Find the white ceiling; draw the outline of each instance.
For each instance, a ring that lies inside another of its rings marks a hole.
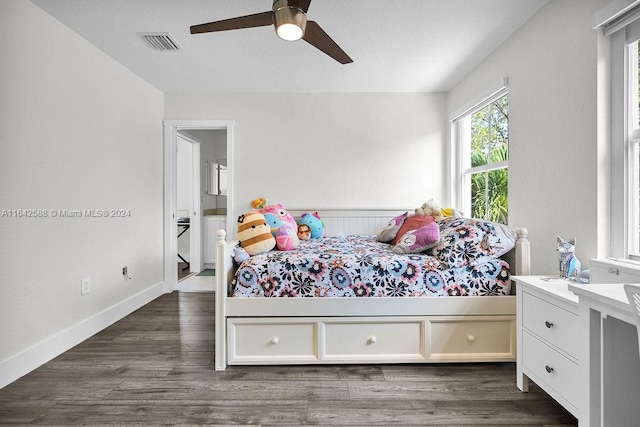
[[[192,25],[271,10],[271,0],[31,0],[37,5],[157,88],[166,93],[225,92],[447,92],[545,4],[549,0],[313,0],[307,15],[309,20],[315,20],[353,60],[353,64],[341,65],[304,41],[290,42],[279,40],[272,26],[213,33],[191,35],[188,28]],[[155,52],[138,36],[138,32],[168,32],[181,48],[179,52]]]

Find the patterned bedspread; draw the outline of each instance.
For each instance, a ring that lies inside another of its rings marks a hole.
[[[492,259],[477,264],[451,268],[433,256],[418,254],[397,255],[392,252],[389,244],[377,242],[374,236],[336,236],[300,241],[300,249],[293,251],[273,251],[252,257],[241,264],[236,273],[230,292],[232,297],[399,297],[508,295],[510,291],[509,265],[501,259]]]

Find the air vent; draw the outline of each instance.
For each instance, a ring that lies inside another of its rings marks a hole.
[[[151,47],[155,50],[162,51],[179,51],[180,49],[175,41],[171,37],[168,33],[138,33],[138,35],[144,39],[148,44]]]

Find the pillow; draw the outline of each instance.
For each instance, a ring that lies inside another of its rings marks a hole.
[[[451,267],[460,267],[470,265],[479,265],[491,259],[499,258],[514,247],[517,236],[515,232],[505,225],[479,219],[461,218],[454,218],[450,217],[439,221],[440,231],[440,241],[425,252],[435,257],[441,262]]]
[[[432,222],[416,230],[412,230],[406,233],[400,238],[398,242],[391,250],[397,254],[420,253],[434,246],[439,242],[440,238],[439,226],[436,222]]]
[[[389,221],[389,222],[378,235],[376,239],[377,241],[386,243],[389,242],[396,237],[397,233],[408,216],[408,212],[405,212],[404,214],[397,216]]]
[[[391,245],[396,245],[399,239],[405,234],[409,231],[418,229],[429,224],[429,223],[434,222],[434,218],[430,216],[414,215],[408,217],[403,223],[395,237],[391,241]]]

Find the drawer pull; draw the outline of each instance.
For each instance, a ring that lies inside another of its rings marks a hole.
[[[554,370],[553,368],[547,365],[546,364],[545,369],[548,373],[552,373]]]
[[[475,337],[473,335],[469,335],[468,337],[468,341],[471,343],[475,341]]]
[[[372,344],[376,343],[377,339],[375,336],[371,336],[368,341],[370,343],[368,344]]]
[[[545,325],[547,328],[551,328],[555,325],[551,322],[547,321],[545,321]]]
[[[277,345],[279,343],[279,339],[276,335],[276,337],[273,337],[270,342],[271,342],[272,345]]]

